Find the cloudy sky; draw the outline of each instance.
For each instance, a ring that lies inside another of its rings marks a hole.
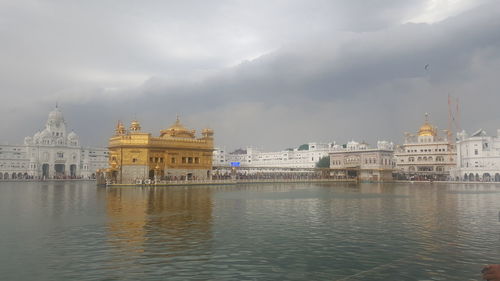
[[[335,141],[343,143],[351,139],[367,141],[372,144],[381,139],[400,143],[404,132],[415,132],[422,123],[425,111],[429,113],[432,123],[442,129],[447,127],[448,108],[447,95],[459,98],[461,106],[461,127],[469,131],[483,128],[493,135],[500,126],[500,4],[497,0],[373,0],[291,0],[261,1],[225,0],[212,1],[52,0],[0,0],[0,118],[1,142],[21,143],[24,136],[31,135],[43,127],[48,113],[59,102],[69,127],[79,134],[83,144],[105,146],[118,119],[128,123],[136,117],[145,130],[155,134],[172,124],[178,114],[186,126],[195,129],[210,127],[215,130],[216,143],[229,149],[251,146],[271,151],[315,141]]]

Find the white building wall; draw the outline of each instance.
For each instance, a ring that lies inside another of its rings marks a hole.
[[[457,135],[457,164],[451,173],[453,180],[472,181],[500,181],[500,130],[497,130],[497,136],[490,136],[483,130],[479,130],[470,136],[464,131],[458,134]]]
[[[231,154],[226,152],[225,149],[217,149],[214,151],[213,164],[215,166],[230,166],[232,162],[239,162],[241,167],[259,167],[282,168],[314,168],[317,162],[323,157],[328,156],[328,153],[335,149],[335,143],[321,143],[313,142],[308,144],[309,146],[309,150],[298,150],[298,148],[291,150],[287,150],[272,152],[265,152],[259,151],[253,148],[247,148],[245,154]]]

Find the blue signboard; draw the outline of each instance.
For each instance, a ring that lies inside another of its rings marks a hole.
[[[240,162],[231,162],[231,167],[240,167]]]

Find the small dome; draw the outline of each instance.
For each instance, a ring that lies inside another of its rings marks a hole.
[[[140,123],[136,120],[133,120],[131,123],[130,130],[133,131],[140,131],[141,129]]]
[[[71,131],[68,135],[68,140],[78,140],[78,135],[72,131],[72,133]]]
[[[39,138],[41,133],[40,132],[39,130],[37,133],[35,133],[34,137],[32,138],[37,139]]]

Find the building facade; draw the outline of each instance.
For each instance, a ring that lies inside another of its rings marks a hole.
[[[359,143],[354,141],[350,141],[344,146],[336,146],[334,151],[329,153],[330,157],[330,164],[331,174],[334,178],[341,179],[350,179],[354,178],[363,181],[389,181],[393,180],[394,160],[394,144],[386,141],[377,141],[377,148],[371,148],[365,143]]]
[[[209,129],[202,129],[202,138],[196,138],[195,131],[186,129],[178,119],[170,128],[160,131],[160,137],[154,137],[150,133],[142,132],[139,122],[133,120],[129,130],[126,130],[122,123],[118,123],[114,134],[109,141],[109,168],[106,176],[112,183],[130,184],[147,181],[174,180],[210,179],[212,166],[213,140],[213,131]]]
[[[396,164],[396,171],[398,175],[398,179],[421,180],[448,180],[450,177],[450,171],[456,166],[456,149],[455,144],[451,141],[452,137],[450,131],[445,131],[445,137],[439,136],[437,129],[428,122],[428,117],[426,114],[425,122],[420,128],[417,134],[413,134],[405,133],[404,144],[397,147],[395,152]]]
[[[463,131],[457,134],[457,141],[456,145],[457,149],[457,159],[456,168],[451,170],[452,178],[453,180],[462,181],[483,181],[487,182],[492,181],[500,182],[500,130],[497,130],[497,136],[490,136],[483,130],[481,129],[469,136],[465,131]]]
[[[312,142],[300,147],[276,152],[265,152],[252,148],[248,148],[245,150],[238,150],[232,153],[228,153],[224,148],[218,148],[214,150],[213,159],[213,165],[223,167],[231,166],[232,163],[240,167],[259,168],[315,168],[317,163],[321,158],[329,155],[329,152],[333,151],[335,143],[320,143]]]
[[[50,112],[44,129],[38,132],[33,136],[25,137],[23,145],[0,145],[0,179],[6,180],[13,179],[57,179],[80,178],[94,178],[96,170],[107,166],[108,158],[108,153],[106,149],[102,148],[81,147],[78,135],[72,131],[68,133],[67,126],[60,108],[56,107],[54,110]]]

